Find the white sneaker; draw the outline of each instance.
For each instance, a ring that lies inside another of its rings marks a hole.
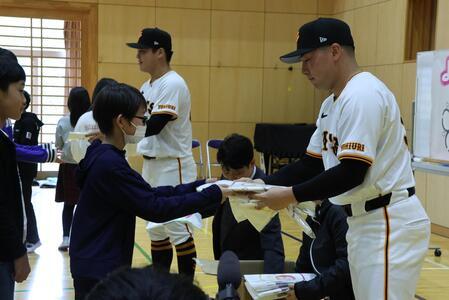
[[[69,247],[70,239],[68,236],[64,236],[62,242],[58,248],[59,251],[67,251]]]
[[[27,253],[33,253],[36,249],[42,245],[40,241],[37,242],[33,244],[34,243],[26,243]]]

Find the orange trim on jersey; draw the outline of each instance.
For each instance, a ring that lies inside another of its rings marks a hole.
[[[373,163],[373,160],[370,158],[366,156],[355,154],[343,154],[339,156],[338,157],[339,160],[348,159],[352,159],[361,161],[365,162],[370,165],[374,164]]]
[[[383,209],[384,209],[384,216],[386,223],[386,237],[384,249],[384,261],[385,259],[384,266],[384,300],[388,300],[388,289],[389,269],[389,240],[390,230],[389,217],[386,205]]]
[[[306,154],[312,157],[322,159],[322,155],[317,153],[312,152],[308,150],[307,149]]]
[[[172,116],[172,120],[174,120],[178,118],[178,116],[175,112],[171,111],[159,111],[155,112],[152,112],[151,115],[166,114],[168,114]]]

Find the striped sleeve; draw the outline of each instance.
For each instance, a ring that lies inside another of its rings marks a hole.
[[[56,160],[56,149],[52,147],[52,144],[50,143],[45,143],[40,146],[46,151],[47,155],[47,157],[45,161],[47,163],[55,162]]]

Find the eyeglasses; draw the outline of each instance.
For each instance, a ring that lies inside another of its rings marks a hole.
[[[134,118],[137,118],[143,121],[144,124],[146,124],[149,119],[149,117],[147,116],[142,116],[144,117],[138,116],[134,116]]]

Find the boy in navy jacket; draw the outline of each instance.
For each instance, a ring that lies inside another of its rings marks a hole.
[[[156,222],[164,222],[193,213],[206,206],[219,205],[223,197],[229,195],[230,191],[215,185],[196,193],[196,187],[204,184],[204,180],[184,185],[153,188],[136,172],[127,163],[123,149],[129,139],[141,130],[145,120],[146,102],[138,90],[124,84],[105,87],[98,95],[93,110],[93,115],[101,131],[105,136],[103,143],[96,141],[88,148],[85,158],[80,162],[77,177],[81,192],[77,209],[74,216],[69,251],[72,276],[74,280],[75,299],[83,299],[96,283],[118,267],[131,265],[134,244],[135,226],[135,219],[137,215],[146,220]]]
[[[24,207],[16,158],[15,145],[4,131],[0,129],[0,248],[0,294],[3,299],[14,299],[14,281],[21,282],[25,280],[30,272],[30,268],[25,246],[26,228],[26,218],[24,212]],[[0,128],[3,128],[8,118],[19,119],[25,103],[23,92],[25,80],[25,73],[22,67],[13,59],[0,57]]]

